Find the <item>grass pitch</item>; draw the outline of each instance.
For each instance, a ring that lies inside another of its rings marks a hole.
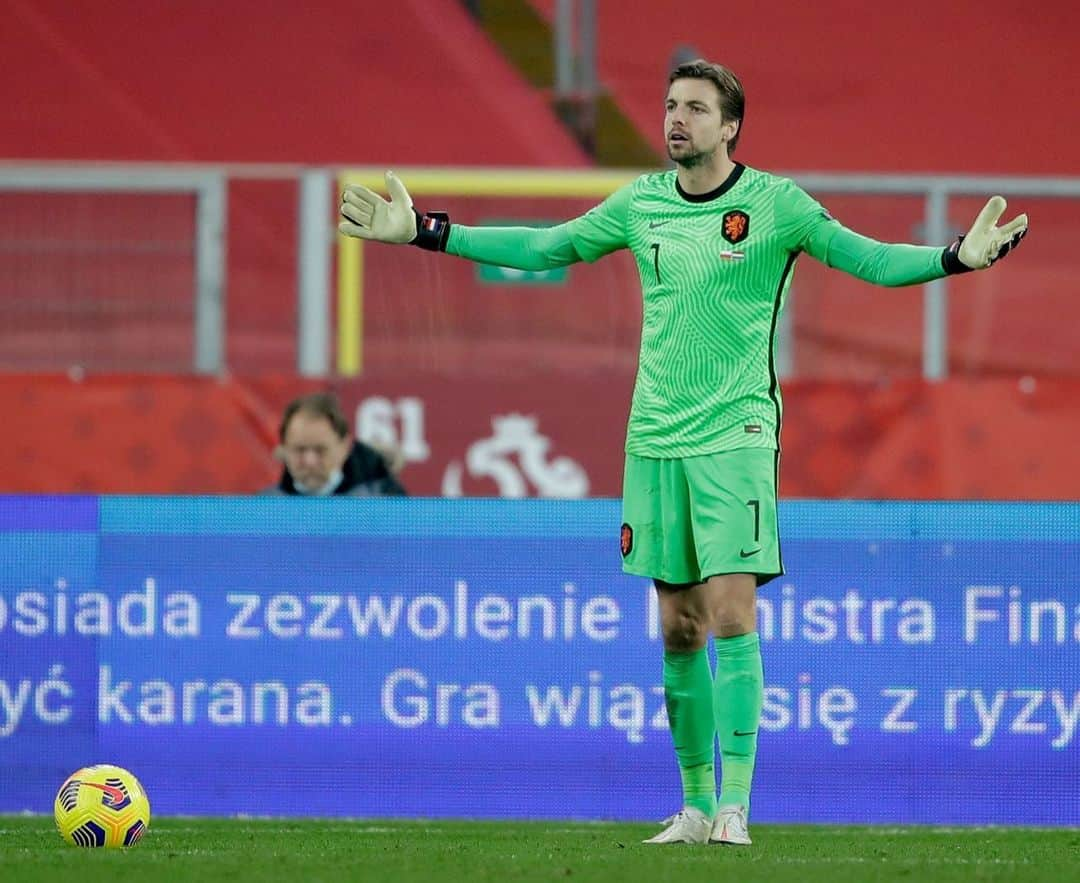
[[[829,883],[894,879],[948,881],[1028,880],[1061,883],[1080,875],[1080,829],[782,826],[754,824],[752,847],[643,846],[639,842],[659,829],[650,825],[581,823],[511,823],[420,821],[283,820],[155,818],[142,842],[130,850],[79,850],[61,841],[49,816],[0,816],[0,881],[7,883],[87,882],[244,881],[271,883],[374,881],[381,883],[494,883],[567,880],[577,883],[651,883],[732,880],[738,883],[825,880]]]

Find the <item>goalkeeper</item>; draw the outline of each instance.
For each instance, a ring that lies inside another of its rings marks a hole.
[[[349,186],[342,195],[342,234],[441,251],[475,261],[532,271],[558,267],[628,248],[636,258],[644,299],[640,356],[626,439],[621,544],[624,571],[653,579],[657,591],[664,645],[663,681],[671,731],[682,781],[683,806],[648,843],[749,843],[748,815],[763,695],[763,674],[755,610],[756,589],[783,573],[776,506],[782,405],[774,361],[775,334],[797,257],[802,253],[875,285],[902,286],[989,267],[1018,244],[1028,229],[1025,214],[998,228],[1006,203],[998,195],[989,200],[966,235],[947,248],[881,243],[846,229],[792,181],[732,161],[741,133],[745,102],[742,85],[727,68],[700,60],[679,66],[670,74],[663,130],[673,170],[643,175],[582,216],[546,229],[454,225],[444,213],[417,213],[401,180],[386,173],[390,203],[363,187]],[[718,738],[722,786],[717,797],[714,762]],[[716,671],[712,671],[706,647],[711,636],[715,643]]]

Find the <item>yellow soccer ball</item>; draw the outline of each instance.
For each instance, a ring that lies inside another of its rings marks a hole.
[[[57,828],[64,840],[76,846],[89,848],[106,847],[110,848],[133,846],[145,834],[150,822],[150,805],[145,791],[136,777],[128,771],[117,766],[103,764],[85,767],[68,777],[58,791],[54,804],[54,816]]]

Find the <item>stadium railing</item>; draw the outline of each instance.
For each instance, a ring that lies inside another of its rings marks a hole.
[[[235,367],[226,356],[226,294],[232,282],[227,247],[230,185],[239,180],[287,181],[296,188],[296,320],[289,352],[302,376],[356,376],[373,365],[364,350],[373,330],[371,269],[378,260],[361,242],[335,236],[336,191],[348,182],[383,187],[383,168],[319,168],[302,166],[0,163],[0,206],[6,205],[8,221],[0,230],[0,325],[18,329],[30,304],[52,297],[54,320],[71,327],[102,311],[97,298],[111,291],[108,277],[85,291],[91,302],[64,301],[78,279],[94,278],[95,264],[138,263],[138,272],[124,274],[123,285],[160,287],[159,267],[168,266],[170,285],[162,309],[177,310],[187,299],[191,359],[185,366],[144,359],[152,369],[218,374]],[[1062,200],[1080,199],[1080,179],[937,175],[830,174],[797,171],[789,174],[853,228],[886,239],[945,244],[961,231],[987,195],[998,192],[1032,215],[1033,245],[1025,245],[1029,260],[1008,265],[1027,274],[1019,277],[986,274],[1031,291],[1067,293],[1080,257],[1070,250],[1077,215]],[[500,222],[535,223],[558,220],[583,211],[638,174],[631,171],[400,168],[396,170],[422,206],[451,208],[466,223]],[[918,369],[927,380],[942,379],[951,372],[949,290],[966,281],[941,279],[921,287],[920,320],[914,336],[891,320],[886,302],[874,302],[872,319],[880,329],[891,326],[917,354]],[[805,373],[813,364],[794,324],[819,334],[819,311],[844,319],[845,300],[813,295],[814,277],[804,284],[801,270],[792,298],[807,310],[788,310],[779,334],[777,361],[781,377]],[[544,279],[505,274],[503,278],[437,279],[431,284],[449,304],[463,285],[541,283]],[[150,199],[151,213],[106,209],[115,199]],[[96,234],[81,238],[65,220],[72,210],[90,220]],[[638,294],[626,266],[605,278],[605,283]],[[24,366],[5,361],[4,370],[49,370],[49,351]],[[1046,320],[1058,301],[1037,299],[1026,308]],[[152,351],[161,358],[162,323],[147,314],[147,334],[159,335]],[[1044,366],[1024,364],[1023,354],[998,364],[1008,370],[1037,370]],[[168,247],[152,235],[164,216],[171,221]],[[394,286],[408,271],[389,267],[380,284]],[[112,339],[109,359],[135,338],[130,334]],[[111,305],[113,319],[129,304],[142,302],[136,296]],[[1001,348],[984,329],[984,349]],[[613,309],[626,313],[626,303],[612,301]],[[993,311],[986,311],[983,325],[994,321]],[[619,347],[634,345],[620,337]]]

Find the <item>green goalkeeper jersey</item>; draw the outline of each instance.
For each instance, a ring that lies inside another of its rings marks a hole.
[[[783,405],[774,364],[775,336],[796,260],[802,252],[863,279],[883,285],[913,284],[944,276],[941,248],[876,242],[843,227],[793,181],[737,164],[726,182],[710,194],[692,195],[680,190],[675,170],[640,176],[584,215],[549,229],[452,227],[446,251],[484,262],[529,269],[559,266],[583,259],[590,262],[618,249],[629,248],[636,260],[644,298],[640,357],[626,439],[626,451],[637,456],[660,458],[688,457],[747,447],[778,448]]]

